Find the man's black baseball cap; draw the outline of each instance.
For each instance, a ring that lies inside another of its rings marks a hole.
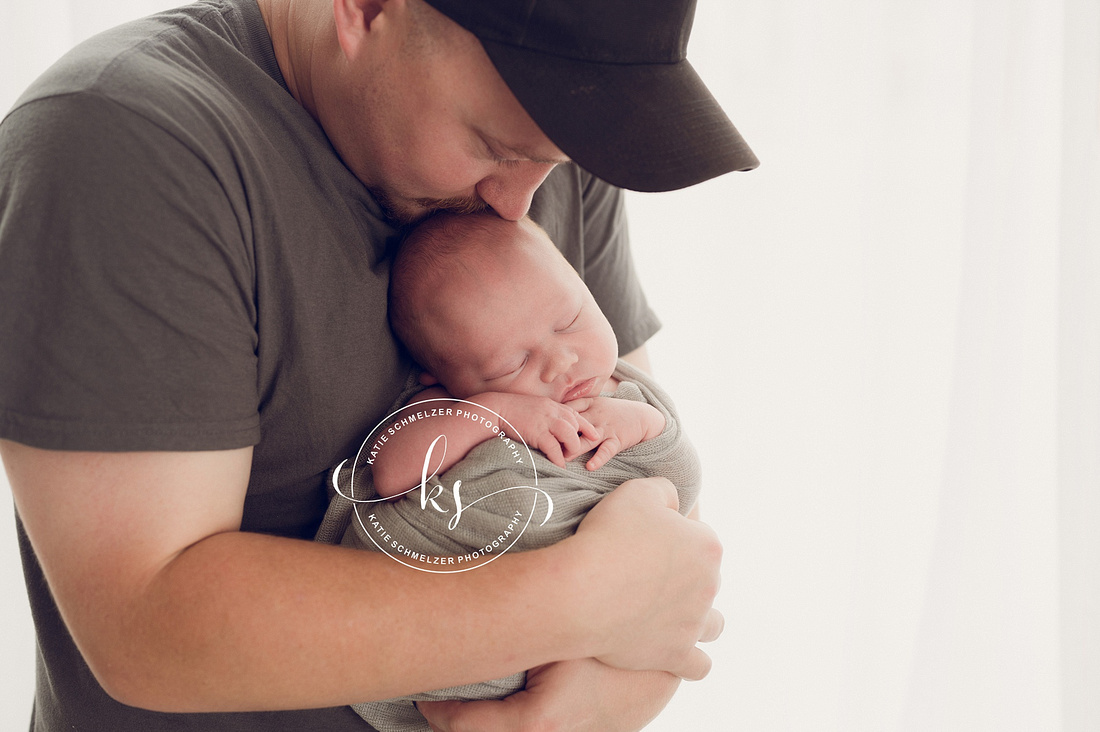
[[[696,0],[427,0],[431,5],[476,36],[512,92],[545,134],[582,168],[619,187],[641,191],[664,191],[682,188],[731,171],[753,169],[760,163],[685,57]]]

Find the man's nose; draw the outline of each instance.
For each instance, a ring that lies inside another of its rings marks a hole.
[[[534,193],[555,166],[553,163],[539,163],[531,161],[518,161],[501,167],[492,174],[478,183],[476,187],[479,197],[493,209],[503,219],[515,221],[521,219],[529,210]]]

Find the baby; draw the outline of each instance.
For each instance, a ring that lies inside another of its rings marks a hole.
[[[396,255],[391,274],[389,316],[395,333],[424,371],[399,399],[395,408],[422,401],[459,399],[485,407],[533,448],[539,492],[552,498],[552,520],[530,521],[512,548],[520,551],[549,545],[570,535],[595,503],[628,479],[660,475],[677,486],[682,514],[694,506],[701,480],[697,457],[682,433],[676,413],[666,394],[643,372],[618,359],[615,334],[584,283],[542,230],[529,219],[511,223],[492,214],[439,214],[412,230]],[[377,551],[377,527],[405,542],[434,541],[430,554],[457,555],[485,548],[485,537],[503,536],[519,502],[499,508],[482,504],[465,510],[459,530],[449,531],[423,507],[429,473],[435,486],[452,485],[473,496],[502,494],[518,483],[506,449],[484,425],[456,412],[412,421],[393,432],[364,476],[348,477],[355,471],[334,470],[335,496],[317,539]],[[412,700],[501,698],[524,688],[523,672],[505,678],[391,700],[354,705],[355,710],[381,732],[429,732]],[[358,481],[366,477],[372,527],[345,497],[364,495]],[[445,451],[432,452],[441,433],[446,435]]]
[[[613,330],[586,286],[542,229],[529,219],[511,223],[493,214],[458,215],[440,214],[420,226],[406,239],[396,257],[391,275],[389,317],[396,335],[425,370],[422,383],[435,385],[416,395],[414,401],[451,396],[484,405],[511,424],[525,441],[559,466],[598,446],[585,465],[595,471],[620,451],[661,434],[666,422],[660,411],[648,403],[599,396],[616,392],[617,343]],[[418,484],[421,459],[438,426],[423,423],[403,432],[401,442],[390,445],[388,459],[373,468],[374,488],[380,496],[393,496]],[[456,418],[448,431],[448,452],[439,468],[441,474],[490,434],[471,421]]]

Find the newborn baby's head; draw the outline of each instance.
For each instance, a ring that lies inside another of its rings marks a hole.
[[[429,218],[410,233],[396,254],[390,281],[389,316],[394,331],[420,365],[453,396],[463,398],[489,391],[548,397],[560,402],[598,394],[614,370],[618,354],[615,334],[584,283],[538,225],[526,218],[517,222],[505,220],[493,213],[459,215],[443,213]]]

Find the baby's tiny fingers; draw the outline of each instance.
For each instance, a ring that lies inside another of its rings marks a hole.
[[[563,449],[564,460],[570,461],[582,452],[581,445],[581,440],[577,431],[572,427],[568,430],[557,436]]]
[[[583,416],[578,415],[578,432],[581,436],[590,440],[597,441],[602,438],[602,432]]]
[[[538,449],[554,464],[560,467],[564,467],[565,461],[562,451],[562,446],[552,434],[547,434],[537,445]]]
[[[591,471],[596,470],[602,467],[615,455],[620,451],[619,446],[619,442],[613,438],[610,438],[602,442],[594,455],[586,464],[586,469]]]

